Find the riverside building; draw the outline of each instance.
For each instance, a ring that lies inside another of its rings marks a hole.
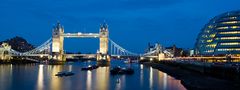
[[[216,56],[230,55],[228,54],[239,56],[240,54],[240,11],[230,11],[232,12],[227,12],[217,16],[210,20],[202,29],[197,38],[195,45],[195,50],[194,50],[196,55],[211,56],[218,55]]]

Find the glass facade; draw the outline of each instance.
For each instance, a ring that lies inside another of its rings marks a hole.
[[[240,11],[233,11],[225,13],[224,13],[211,19],[209,23],[207,23],[198,35],[195,45],[195,54],[200,55],[205,55],[209,56],[213,55],[217,55],[236,54],[240,54]]]

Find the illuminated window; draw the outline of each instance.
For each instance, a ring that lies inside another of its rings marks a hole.
[[[219,27],[216,29],[220,30],[224,29],[228,29],[228,27],[226,26],[222,27]]]
[[[229,40],[240,39],[240,37],[222,37],[219,39],[224,40]]]
[[[214,52],[214,50],[207,50],[205,51],[204,52],[210,53]]]
[[[216,46],[216,44],[210,44],[206,45],[206,47],[215,48]]]
[[[229,21],[225,22],[222,22],[222,24],[235,24],[240,22],[238,21]]]
[[[232,31],[230,32],[221,32],[218,34],[240,34],[240,31]]]
[[[227,27],[229,26],[222,26],[224,27],[219,27],[217,28],[218,30],[229,29],[229,28],[234,29],[240,28],[240,26],[233,26]]]
[[[211,34],[210,37],[213,37],[211,38],[215,37],[216,34]]]
[[[240,48],[220,48],[222,49],[217,49],[217,51],[240,51]]]
[[[231,26],[232,29],[240,28],[239,26]]]
[[[229,43],[220,43],[220,45],[240,45],[240,43],[238,42],[233,42]]]
[[[211,39],[209,40],[206,41],[208,42],[212,42],[214,40]]]

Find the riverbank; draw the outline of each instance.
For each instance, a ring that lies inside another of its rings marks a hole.
[[[177,79],[181,80],[181,82],[187,89],[192,90],[238,90],[240,87],[239,83],[238,81],[234,81],[222,79],[217,78],[213,77],[211,77],[207,75],[197,72],[181,68],[181,67],[170,65],[160,62],[143,62],[144,65],[153,67],[154,68],[164,72],[176,78]]]

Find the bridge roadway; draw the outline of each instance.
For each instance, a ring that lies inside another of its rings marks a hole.
[[[96,54],[65,54],[63,55],[67,57],[65,58],[83,57],[92,58],[96,58]],[[47,57],[51,55],[49,54],[32,54],[24,55],[26,54],[18,55],[14,55],[14,54],[11,56],[16,57],[18,56],[29,57],[27,56],[32,57]],[[125,55],[109,55],[113,58],[133,58],[136,59],[141,57],[139,56]],[[158,56],[152,56],[150,57],[155,57],[155,58]]]
[[[10,55],[14,57],[19,56],[34,56],[32,57],[36,56],[37,58],[37,56],[41,57],[45,56],[49,56],[49,54],[27,54],[29,55],[22,54],[18,55],[12,54],[14,55]]]
[[[79,56],[85,57],[92,58],[96,57],[96,54],[65,54],[67,58],[71,58]],[[112,59],[113,58],[129,58],[136,59],[141,57],[139,56],[125,55],[110,55]]]
[[[75,57],[81,57],[92,58],[96,58],[96,54],[63,54],[67,57],[66,58],[70,59],[71,57],[73,59]]]

